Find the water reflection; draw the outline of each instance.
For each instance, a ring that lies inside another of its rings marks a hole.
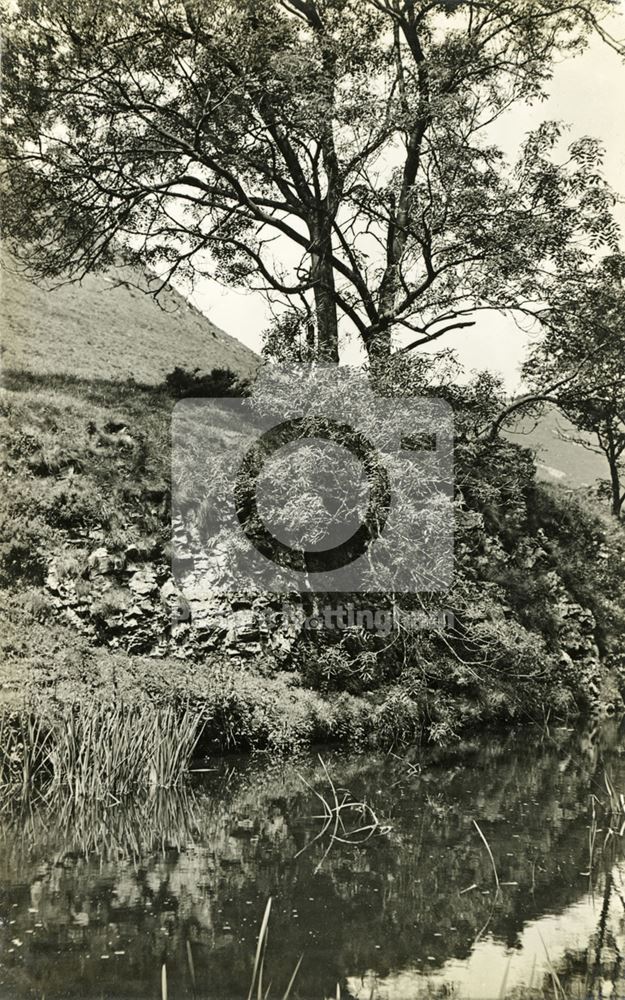
[[[453,754],[405,761],[389,756],[323,755],[335,785],[371,805],[381,823],[390,826],[361,844],[335,843],[330,850],[324,837],[302,851],[319,830],[319,803],[299,775],[320,792],[327,791],[327,778],[315,757],[274,767],[248,760],[222,762],[216,771],[200,778],[189,793],[151,796],[125,806],[94,803],[80,810],[39,805],[18,822],[5,816],[0,837],[0,995],[4,997],[159,998],[161,963],[167,963],[170,997],[245,998],[251,981],[256,934],[268,895],[274,898],[264,978],[280,996],[302,951],[297,996],[313,999],[336,995],[336,982],[346,997],[406,998],[455,995],[485,999],[530,989],[566,990],[570,996],[605,996],[625,992],[621,956],[625,951],[625,853],[621,836],[607,835],[605,770],[615,788],[625,790],[625,767],[618,727],[610,724],[597,744],[565,731],[464,744]],[[492,864],[473,822],[477,820],[492,852],[501,889],[497,894]]]

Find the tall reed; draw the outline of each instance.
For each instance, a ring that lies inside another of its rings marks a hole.
[[[120,705],[72,706],[56,724],[50,757],[53,773],[53,787],[64,786],[72,791],[74,797],[111,795],[122,797],[139,788],[152,787],[170,788],[182,780],[190,762],[198,738],[197,716],[187,708],[181,714],[171,707],[156,709],[148,703],[130,707]]]
[[[199,721],[196,713],[187,707],[181,711],[173,707],[158,708],[148,703],[130,706],[123,704],[99,704],[81,702],[69,706],[45,724],[31,713],[0,714],[0,783],[24,794],[39,788],[49,793],[64,789],[76,802],[84,797],[121,798],[141,788],[171,788],[182,781],[189,766],[199,735]]]
[[[0,711],[0,784],[5,796],[7,792],[17,793],[23,798],[27,796],[37,775],[47,766],[50,732],[41,719],[28,708],[21,711],[5,710]]]

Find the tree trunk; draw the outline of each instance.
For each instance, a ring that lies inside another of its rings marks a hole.
[[[604,449],[608,460],[610,470],[611,490],[611,512],[615,518],[620,519],[623,499],[621,493],[619,462],[620,455],[617,449],[614,434],[612,427],[608,423],[607,434],[607,448]]]
[[[611,510],[612,514],[619,520],[621,516],[622,502],[620,484],[620,476],[617,461],[609,457],[611,484],[611,493],[612,497]]]
[[[375,332],[367,344],[367,351],[370,362],[373,364],[387,361],[391,355],[391,326],[389,325]]]
[[[317,219],[311,229],[311,236],[313,241],[311,275],[314,282],[314,293],[317,329],[317,342],[318,360],[328,363],[339,363],[338,335],[338,318],[335,294],[335,279],[332,258],[331,227],[330,220],[325,216]]]

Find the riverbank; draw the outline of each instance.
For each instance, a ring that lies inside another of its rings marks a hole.
[[[503,441],[481,443],[465,438],[462,421],[474,419],[463,390],[454,388],[457,425],[456,575],[453,587],[442,601],[393,602],[375,595],[380,608],[395,615],[391,632],[381,633],[353,624],[332,633],[303,629],[298,601],[284,609],[241,593],[217,603],[201,623],[184,616],[183,597],[172,580],[169,496],[169,423],[180,385],[145,385],[7,371],[3,393],[2,440],[9,479],[3,499],[3,523],[14,526],[0,547],[0,611],[3,617],[0,695],[6,706],[50,718],[76,704],[150,705],[179,713],[193,711],[202,750],[258,749],[289,753],[315,742],[392,747],[427,741],[447,744],[480,727],[575,719],[602,704],[618,710],[625,676],[622,638],[625,634],[625,534],[587,498],[536,482],[532,455]],[[405,624],[417,609],[443,625],[425,629]],[[215,434],[237,433],[225,417]]]

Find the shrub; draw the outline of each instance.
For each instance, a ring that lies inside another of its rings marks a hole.
[[[4,586],[14,586],[19,583],[42,585],[45,578],[47,563],[46,541],[37,525],[30,523],[9,525],[8,518],[3,521],[7,530],[2,532],[4,537],[0,544],[0,583]]]
[[[391,688],[373,716],[373,724],[376,741],[383,747],[391,747],[417,743],[421,740],[425,726],[423,705],[402,687]]]
[[[239,397],[247,394],[247,381],[240,379],[231,369],[214,368],[208,373],[203,374],[199,368],[189,371],[178,366],[165,377],[165,384],[168,390],[177,398],[197,397],[201,398],[222,397]]]
[[[84,531],[107,524],[107,513],[100,497],[94,494],[92,486],[84,481],[78,482],[61,482],[56,485],[41,506],[46,522],[53,527],[60,528],[73,532]]]

